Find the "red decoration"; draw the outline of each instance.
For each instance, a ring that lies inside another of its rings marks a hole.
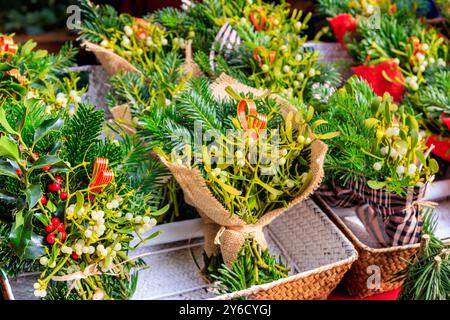
[[[367,81],[377,95],[383,96],[386,91],[393,97],[394,101],[398,102],[401,101],[406,89],[404,85],[405,80],[399,67],[392,59],[373,66],[361,66],[353,67],[352,69],[358,76]]]
[[[429,146],[434,145],[435,147],[432,151],[433,153],[446,161],[450,161],[450,139],[448,138],[444,138],[438,135],[430,136],[426,144]]]
[[[244,99],[238,102],[237,110],[238,118],[243,128],[243,129],[247,130],[247,134],[249,135],[250,139],[254,141],[258,138],[259,132],[264,129],[267,123],[267,116],[263,114],[258,113],[257,110],[256,105],[254,101],[250,99]]]
[[[264,29],[265,23],[265,18],[261,9],[258,9],[251,12],[250,19],[253,25],[257,31],[260,31]]]
[[[18,48],[14,41],[12,37],[4,36],[0,36],[0,54],[5,54],[3,53],[10,54],[14,54],[17,52]]]
[[[25,85],[27,81],[26,77],[20,74],[20,71],[17,69],[12,69],[6,72],[7,75],[12,77],[16,79],[21,85]]]
[[[329,18],[329,22],[337,39],[341,45],[345,48],[346,48],[344,38],[347,33],[351,33],[355,31],[357,27],[357,22],[353,17],[352,15],[345,13],[336,16],[330,19]]]
[[[107,170],[108,164],[108,159],[104,158],[97,158],[94,163],[92,175],[92,181],[90,185],[91,191],[95,193],[99,192],[114,179],[114,174],[112,170]]]

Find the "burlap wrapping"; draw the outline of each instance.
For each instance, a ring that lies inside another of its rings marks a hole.
[[[110,76],[112,76],[121,71],[136,72],[140,72],[138,69],[125,59],[116,54],[113,50],[107,49],[93,43],[85,41],[81,45],[88,51],[93,52],[103,67]]]
[[[196,208],[203,220],[205,243],[205,251],[208,256],[217,255],[220,249],[224,262],[228,267],[235,261],[244,242],[251,235],[263,249],[268,247],[263,232],[263,228],[282,213],[304,200],[318,188],[324,175],[323,165],[328,146],[319,140],[314,140],[311,146],[311,162],[309,172],[312,177],[310,182],[299,195],[290,202],[287,208],[280,208],[267,213],[260,218],[255,224],[247,224],[235,214],[231,214],[214,196],[208,188],[204,179],[198,169],[175,164],[161,159],[167,166],[182,188],[187,203]],[[256,95],[261,95],[264,91],[248,87],[228,76],[222,75],[211,86],[215,98],[220,99],[229,96],[224,89],[230,85],[236,92],[251,92]],[[276,94],[272,97],[281,105],[284,116],[290,111],[298,110]]]

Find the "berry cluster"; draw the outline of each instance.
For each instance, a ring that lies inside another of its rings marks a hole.
[[[63,241],[67,238],[67,234],[65,230],[65,224],[61,222],[59,218],[55,217],[53,218],[52,218],[50,223],[45,227],[45,229],[48,234],[46,238],[46,240],[49,244],[53,245],[54,244],[56,240],[58,235],[59,235],[59,241]]]

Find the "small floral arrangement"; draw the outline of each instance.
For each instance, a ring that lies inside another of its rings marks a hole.
[[[159,174],[152,172],[146,177],[153,186],[144,194],[133,188],[127,172],[133,166],[133,162],[124,160],[124,156],[139,160],[126,139],[121,144],[108,136],[103,140],[99,138],[103,128],[104,113],[85,103],[80,103],[77,112],[71,116],[67,109],[58,109],[49,115],[46,111],[46,101],[35,97],[17,101],[9,99],[0,108],[0,267],[7,266],[6,271],[11,275],[32,270],[44,272],[35,286],[35,296],[53,299],[81,299],[104,298],[123,299],[128,298],[137,279],[136,275],[130,276],[130,269],[135,263],[127,259],[127,252],[133,249],[130,244],[135,231],[142,242],[157,235],[143,236],[156,222],[154,217],[167,211],[166,207],[158,210],[157,181]]]
[[[80,39],[94,43],[112,51],[129,62],[134,66],[144,73],[155,68],[160,62],[165,53],[173,51],[175,52],[184,48],[186,44],[184,39],[178,38],[174,33],[166,31],[165,29],[153,22],[152,18],[136,18],[126,14],[118,14],[113,7],[107,5],[95,6],[87,0],[83,0],[81,3],[82,12],[83,16],[80,35]]]
[[[253,87],[267,88],[272,92],[281,94],[286,97],[295,98],[301,101],[309,101],[315,92],[312,88],[312,83],[322,83],[326,81],[333,86],[338,86],[340,78],[336,70],[330,66],[318,63],[319,52],[305,46],[308,37],[300,35],[308,28],[307,24],[311,16],[295,9],[291,11],[288,4],[284,1],[277,5],[266,3],[262,1],[240,1],[233,5],[211,0],[201,4],[196,4],[185,13],[187,17],[198,14],[202,10],[216,32],[212,38],[216,40],[205,50],[200,50],[196,53],[195,60],[205,73],[214,78],[225,73],[242,82]],[[159,19],[170,16],[170,11],[166,10],[159,15]]]
[[[110,299],[120,295],[124,298],[128,298],[130,294],[125,286],[124,292],[109,292],[101,280],[101,275],[105,274],[117,277],[119,281],[127,282],[132,267],[136,265],[134,261],[128,259],[127,252],[134,249],[130,243],[133,239],[135,231],[143,242],[157,235],[153,233],[144,240],[143,235],[157,223],[149,207],[142,216],[135,213],[141,209],[133,204],[134,192],[129,192],[113,183],[108,184],[96,186],[74,192],[70,190],[61,192],[58,199],[48,199],[43,195],[40,200],[40,210],[36,215],[42,226],[40,234],[46,234],[45,239],[44,255],[39,258],[39,262],[45,269],[34,286],[36,296],[44,298],[47,294],[47,289],[51,281],[71,283],[69,290],[76,289],[77,294],[83,299]],[[56,183],[51,184],[51,191],[57,189],[59,184],[65,184],[55,176]],[[97,163],[105,163],[105,159],[98,158]],[[56,210],[57,215],[63,213],[58,217],[53,214]],[[104,189],[98,192],[93,192],[99,189]],[[154,212],[155,216],[160,213]]]
[[[321,120],[311,123],[315,110],[310,107],[294,113],[295,109],[288,113],[285,117],[281,117],[280,105],[268,96],[257,98],[236,93],[231,87],[226,88],[230,98],[227,102],[216,102],[208,88],[208,82],[202,79],[189,89],[181,93],[176,105],[177,113],[171,115],[173,121],[194,135],[195,120],[200,121],[203,116],[211,120],[202,128],[216,130],[220,133],[211,145],[194,146],[193,140],[188,144],[170,136],[165,137],[165,143],[159,142],[159,147],[172,156],[170,160],[180,165],[199,166],[210,190],[231,213],[240,216],[248,223],[253,223],[267,212],[280,207],[286,206],[289,201],[302,191],[312,177],[308,175],[309,148],[314,139],[328,139],[334,137],[337,133],[313,134],[317,127],[326,122]],[[265,151],[263,155],[257,154],[256,149]],[[259,135],[267,128],[267,136]],[[272,149],[277,141],[276,150]],[[244,131],[246,136],[240,136]],[[214,100],[212,105],[207,103]],[[200,98],[194,101],[193,97]],[[199,158],[202,162],[198,163]]]
[[[258,97],[247,87],[243,87],[233,79],[224,75],[212,85],[204,78],[194,80],[188,89],[179,94],[174,104],[159,113],[158,126],[148,126],[146,130],[155,146],[155,151],[161,156],[185,192],[185,196],[196,208],[204,219],[212,222],[206,225],[208,235],[217,233],[216,237],[205,239],[205,272],[222,283],[221,292],[234,289],[228,285],[236,280],[247,286],[269,282],[287,275],[288,268],[271,256],[264,246],[262,227],[295,201],[300,201],[318,185],[317,179],[321,179],[321,165],[326,149],[319,140],[335,137],[336,133],[314,134],[317,127],[326,123],[321,120],[311,122],[315,110],[311,107],[297,106],[300,110],[279,97],[275,98],[269,94]],[[256,262],[248,264],[249,268],[235,277],[227,273],[250,260]],[[211,243],[226,243],[226,251],[221,244],[221,255],[216,251],[217,247]],[[242,88],[243,93],[237,93],[238,88]]]
[[[329,103],[333,107],[320,116],[329,121],[328,129],[340,130],[340,135],[330,142],[330,150],[325,166],[327,179],[330,183],[340,186],[345,186],[362,178],[370,188],[375,189],[385,188],[390,192],[403,195],[408,187],[421,187],[426,183],[432,181],[434,175],[438,170],[437,162],[428,156],[431,150],[426,144],[427,139],[425,134],[420,129],[415,116],[407,113],[404,107],[393,102],[392,97],[385,93],[382,98],[375,95],[366,82],[357,78],[351,78],[344,87],[340,89],[330,98]]]
[[[16,100],[25,99],[39,98],[47,104],[46,113],[50,114],[57,109],[66,108],[70,109],[74,112],[82,97],[86,90],[79,85],[80,78],[76,72],[68,72],[68,68],[74,66],[74,58],[77,52],[70,44],[64,45],[60,52],[54,55],[50,55],[44,50],[34,50],[37,44],[31,40],[23,44],[16,44],[12,36],[0,34],[0,64],[1,68],[0,75],[0,97],[6,99],[12,99]],[[45,86],[46,90],[42,90]]]

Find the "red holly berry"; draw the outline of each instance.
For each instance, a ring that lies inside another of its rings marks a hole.
[[[56,236],[53,234],[51,233],[47,235],[46,239],[49,244],[54,244]]]
[[[75,260],[79,259],[79,256],[74,252],[72,252],[71,257]]]
[[[50,184],[47,187],[48,191],[51,192],[55,192],[60,190],[61,188],[61,184],[57,182],[54,182]]]
[[[32,155],[31,159],[32,161],[33,162],[38,160],[39,159],[39,155],[35,152],[33,152]]]
[[[50,170],[50,166],[43,166],[45,167],[41,168],[41,171],[44,172],[48,172]]]
[[[48,201],[47,197],[44,195],[42,195],[40,199],[40,201],[43,206],[47,205]]]
[[[56,217],[55,217],[51,219],[51,224],[52,224],[57,227],[61,224],[60,219]]]
[[[67,192],[64,191],[60,193],[60,199],[63,201],[67,199]]]
[[[16,174],[19,176],[21,176],[23,173],[21,169],[19,168],[15,170]]]
[[[63,231],[59,233],[60,237],[61,240],[65,240],[67,236],[67,233],[64,231]]]
[[[58,176],[55,177],[55,181],[61,183],[62,181],[62,177],[58,175]]]
[[[57,228],[58,232],[63,232],[65,230],[65,226],[64,223],[60,223]]]
[[[50,223],[50,224],[47,225],[46,228],[45,227],[47,233],[50,233],[54,231],[55,230],[55,226],[54,225]]]

